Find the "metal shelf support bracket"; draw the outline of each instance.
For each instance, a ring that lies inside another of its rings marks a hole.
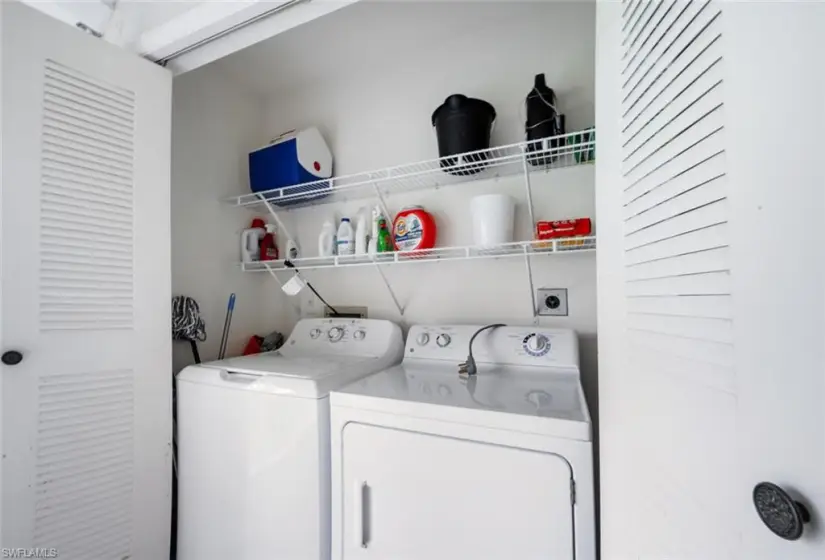
[[[386,276],[379,263],[376,260],[375,267],[381,277],[400,315],[403,316],[406,308],[401,305]]]
[[[389,228],[393,227],[390,225],[391,219],[384,195],[382,193],[377,183],[373,183],[373,187],[379,204],[380,209],[387,222]]]
[[[531,260],[531,256],[528,252],[527,245],[523,249],[529,289],[531,305],[531,315],[535,321],[537,315],[537,307],[536,302]]]
[[[280,279],[277,274],[275,269],[268,263],[264,261],[264,265],[269,274],[273,277],[278,284],[280,288],[283,288],[284,284]],[[294,310],[299,317],[301,316],[301,310],[300,301],[291,303]],[[283,268],[279,270],[284,270]],[[288,297],[287,299],[292,299]]]
[[[287,240],[291,242],[295,243],[294,239],[291,235],[288,229],[284,224],[279,215],[275,210],[273,206],[265,196],[259,193],[259,197],[276,223],[278,227],[278,233],[286,236]]]

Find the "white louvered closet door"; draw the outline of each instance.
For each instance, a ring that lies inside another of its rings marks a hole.
[[[24,359],[16,365],[0,365],[0,546],[55,549],[61,559],[160,559],[169,553],[171,453],[170,231],[169,196],[171,75],[165,70],[15,2],[1,2],[0,9],[2,124],[2,186],[0,192],[2,275],[0,293],[0,352],[19,351]]]
[[[599,4],[597,27],[597,124],[600,136],[597,178],[599,304],[602,557],[608,560],[795,560],[825,558],[825,375],[825,237],[825,181],[822,170],[823,89],[819,56],[825,46],[825,3],[624,0]],[[810,508],[814,518],[797,541],[782,540],[763,525],[752,502],[753,487],[762,480],[776,483]]]

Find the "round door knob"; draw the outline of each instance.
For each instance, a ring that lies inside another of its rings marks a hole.
[[[7,351],[3,353],[1,359],[3,364],[10,366],[18,365],[23,359],[23,355],[21,352],[12,350],[13,351]]]
[[[810,521],[810,513],[804,505],[792,499],[781,487],[769,482],[763,482],[756,485],[753,491],[753,501],[758,514],[763,523],[776,535],[787,540],[796,540],[800,538],[803,532],[803,526]]]

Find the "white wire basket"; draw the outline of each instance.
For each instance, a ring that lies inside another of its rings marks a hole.
[[[522,142],[440,158],[306,183],[298,185],[232,197],[229,202],[237,206],[249,206],[262,205],[266,202],[289,209],[375,196],[377,192],[386,195],[414,190],[426,189],[533,172],[544,172],[560,168],[592,163],[595,159],[595,128],[538,140]]]

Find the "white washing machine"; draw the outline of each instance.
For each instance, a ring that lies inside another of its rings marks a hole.
[[[472,348],[480,373],[463,381],[458,375],[458,364],[466,359],[471,336],[480,328],[473,326],[415,326],[409,330],[403,363],[331,392],[332,492],[332,559],[452,560],[461,559],[498,560],[595,560],[595,531],[591,423],[580,381],[578,347],[575,332],[568,330],[503,327],[481,333]]]
[[[398,325],[382,320],[308,319],[299,322],[280,351],[187,367],[178,376],[178,560],[258,560],[263,558],[305,560],[328,559],[330,554],[330,522],[329,391],[399,362],[403,354],[403,337]]]

